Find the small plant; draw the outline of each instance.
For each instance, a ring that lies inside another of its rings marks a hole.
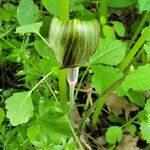
[[[0,87],[0,149],[7,150],[13,150],[17,149],[26,150],[61,150],[108,149],[112,150],[141,149],[150,149],[150,140],[149,136],[150,124],[150,105],[149,101],[150,97],[150,41],[149,37],[150,33],[149,18],[150,4],[149,0],[96,0],[92,1],[80,0],[44,0],[40,1],[26,0],[10,0],[0,2]]]

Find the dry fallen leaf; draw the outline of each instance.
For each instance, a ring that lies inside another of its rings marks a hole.
[[[127,120],[130,113],[131,112],[139,109],[137,106],[127,101],[125,97],[121,97],[116,94],[117,93],[113,93],[109,95],[107,99],[106,104],[110,111],[116,115],[117,116],[124,113],[122,112],[125,112],[125,114]]]
[[[124,137],[122,141],[120,142],[116,148],[116,150],[140,150],[137,146],[138,137],[137,136],[135,137],[131,136],[133,135],[128,134],[126,135],[124,135]]]

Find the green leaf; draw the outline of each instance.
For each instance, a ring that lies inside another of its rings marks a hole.
[[[145,105],[144,110],[148,113],[150,113],[150,99],[148,99]]]
[[[4,110],[1,108],[0,109],[0,126],[4,120],[5,114]]]
[[[8,118],[9,118],[12,125],[15,126],[19,125],[20,124],[26,123],[30,120],[29,119],[33,114],[33,110],[34,108],[32,102],[31,96],[29,92],[21,92],[17,93],[14,93],[13,96],[12,96],[7,99],[6,100],[7,117]]]
[[[143,139],[147,141],[147,143],[149,143],[150,145],[150,135],[149,137],[150,133],[150,114],[148,114],[147,118],[148,116],[148,120],[146,121],[142,121],[140,125],[141,125],[140,128],[142,136]]]
[[[128,75],[127,76],[123,83],[123,86],[128,89],[131,88],[134,90],[142,90],[140,91],[149,90],[150,88],[150,64],[146,64],[146,65],[140,67],[134,71],[132,72]]]
[[[59,16],[60,14],[59,15],[60,11],[60,0],[42,0],[44,6],[49,12],[50,13],[54,15],[55,16]]]
[[[103,28],[103,33],[106,39],[115,40],[116,38],[113,28],[107,25],[104,25]]]
[[[109,7],[114,7],[118,8],[131,6],[131,5],[135,4],[138,0],[108,0],[108,3]]]
[[[42,22],[39,22],[37,23],[26,25],[16,28],[16,33],[22,33],[20,34],[30,33],[34,33],[39,34],[40,27],[42,26]]]
[[[125,29],[123,25],[124,24],[118,21],[113,21],[115,22],[111,22],[114,24],[114,28],[118,35],[122,37],[125,35]]]
[[[89,63],[92,64],[90,63],[96,64],[100,63],[110,65],[116,65],[118,64],[124,59],[127,47],[127,44],[118,40],[102,39],[101,38],[97,49],[93,56],[90,58]]]
[[[146,11],[150,11],[150,0],[140,0],[138,1],[140,12]]]
[[[94,71],[94,74],[92,78],[92,83],[95,87],[97,91],[101,92],[105,90],[116,81],[121,77],[121,72],[120,74],[119,70],[116,69],[111,67],[99,65],[94,65],[96,66],[92,66],[92,70]]]
[[[63,113],[62,114],[62,110],[58,107],[58,103],[56,101],[50,100],[52,101],[47,101],[40,104],[39,107],[39,115],[37,119],[38,121],[33,124],[33,125],[28,128],[27,134],[30,141],[41,140],[41,137],[45,137],[50,143],[54,143],[58,144],[62,142],[62,139],[66,139],[66,138],[71,136],[72,134],[68,123]]]
[[[121,128],[117,126],[113,126],[109,127],[107,132],[106,133],[106,138],[107,142],[111,144],[115,144],[116,142],[120,142],[123,136],[123,132]]]
[[[38,18],[38,6],[35,4],[34,3],[32,0],[21,0],[18,7],[17,13],[17,17],[18,21],[21,26],[24,25],[35,23],[35,22]]]
[[[131,88],[127,93],[127,95],[129,98],[129,100],[135,104],[137,104],[139,106],[143,107],[145,103],[145,99],[144,94],[143,92],[135,91],[134,92]]]
[[[133,124],[129,124],[125,127],[125,131],[129,132],[130,134],[134,136],[137,130],[136,126]]]

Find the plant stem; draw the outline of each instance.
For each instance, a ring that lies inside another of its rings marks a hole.
[[[137,37],[141,31],[145,23],[148,18],[149,14],[149,12],[145,12],[145,13],[142,17],[142,19],[139,24],[139,25],[131,39],[129,45],[129,50],[131,47],[134,43]]]
[[[68,107],[67,102],[68,98],[67,93],[67,82],[66,84],[67,73],[66,69],[61,69],[63,70],[59,70],[59,78],[58,76],[59,80],[59,89],[60,101],[64,112],[67,112],[68,108],[67,105]],[[60,20],[65,21],[69,20],[69,0],[60,0],[60,14],[59,16]]]
[[[99,0],[99,19],[103,16],[106,20],[107,23],[108,15],[108,0]]]
[[[135,44],[131,50],[128,54],[127,56],[122,62],[119,67],[120,71],[122,72],[126,69],[133,59],[135,55],[143,44],[150,34],[150,26],[148,26],[140,37]]]
[[[60,0],[60,15],[59,16],[61,21],[65,21],[69,20],[69,0]]]
[[[67,71],[67,80],[69,84],[70,90],[70,110],[73,110],[74,106],[74,89],[78,79],[79,67],[75,68],[68,68]]]

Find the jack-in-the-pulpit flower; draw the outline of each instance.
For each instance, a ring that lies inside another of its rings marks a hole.
[[[85,21],[81,21],[76,19],[67,21],[65,22],[60,21],[57,17],[54,17],[51,22],[49,35],[49,39],[50,45],[58,62],[59,62],[62,68],[74,68],[83,65],[95,51],[97,47],[99,40],[100,28],[99,23],[97,20]]]

